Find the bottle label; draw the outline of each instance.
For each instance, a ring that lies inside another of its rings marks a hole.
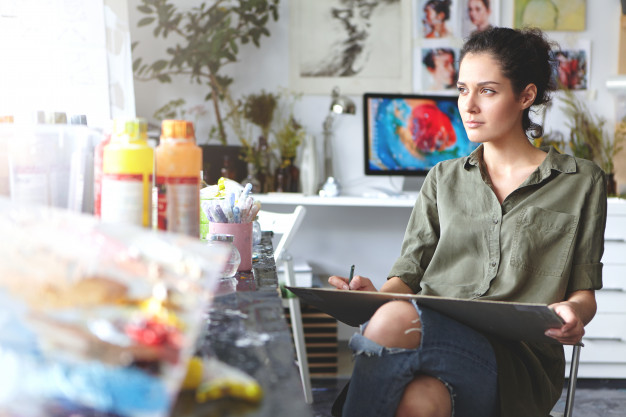
[[[28,204],[50,205],[50,186],[49,182],[50,176],[48,170],[34,166],[12,165],[10,172],[10,191],[12,200]]]
[[[103,174],[101,188],[101,217],[103,221],[131,224],[142,226],[148,226],[148,222],[150,210],[150,182],[144,183],[144,175],[140,174]]]
[[[184,234],[195,237],[199,237],[199,187],[200,181],[199,177],[173,177],[157,176],[156,181],[158,192],[158,229]]]

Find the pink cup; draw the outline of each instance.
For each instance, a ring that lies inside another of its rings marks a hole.
[[[209,224],[209,234],[229,234],[234,236],[234,244],[241,256],[241,261],[237,271],[250,271],[252,267],[252,240],[253,223],[219,223],[210,221]]]

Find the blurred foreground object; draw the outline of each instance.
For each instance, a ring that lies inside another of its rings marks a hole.
[[[96,218],[56,209],[20,205],[0,197],[0,234],[5,242],[0,255],[0,383],[0,416],[29,416],[68,415],[77,412],[123,416],[166,416],[182,382],[202,321],[202,316],[210,304],[212,292],[228,254],[224,247],[209,247],[190,237],[147,230],[138,226],[99,223]]]
[[[188,389],[195,389],[195,393],[196,401],[200,403],[227,397],[241,400],[253,403],[257,403],[263,398],[263,392],[261,387],[257,381],[246,373],[215,358],[207,358],[193,357],[189,362],[188,371],[183,384],[183,388]]]

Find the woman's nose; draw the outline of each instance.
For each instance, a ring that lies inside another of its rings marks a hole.
[[[475,96],[471,93],[466,94],[468,95],[463,96],[460,98],[461,102],[461,110],[470,113],[476,113],[478,110],[478,108]]]

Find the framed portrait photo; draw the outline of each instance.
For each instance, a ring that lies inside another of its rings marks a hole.
[[[414,52],[414,61],[413,65],[414,71],[414,81],[413,90],[417,92],[438,93],[444,93],[455,94],[457,91],[456,84],[458,76],[459,53],[460,49],[447,44],[440,43],[433,45],[429,43],[415,47]]]
[[[388,91],[408,90],[411,85],[411,64],[410,49],[411,41],[410,18],[411,0],[291,0],[290,5],[290,89],[307,94],[328,94],[335,85],[345,94],[360,94],[371,90]]]
[[[560,50],[553,52],[553,56],[556,60],[555,75],[559,88],[574,90],[588,90],[590,75],[590,56],[591,42],[588,40],[580,40],[573,45],[562,45]]]
[[[460,32],[458,13],[458,4],[460,0],[413,0],[413,17],[414,37],[418,39],[422,39],[427,41],[431,40],[460,38]]]
[[[462,0],[460,5],[461,23],[461,34],[464,39],[468,37],[476,31],[482,31],[490,27],[496,26],[500,26],[500,0]]]

